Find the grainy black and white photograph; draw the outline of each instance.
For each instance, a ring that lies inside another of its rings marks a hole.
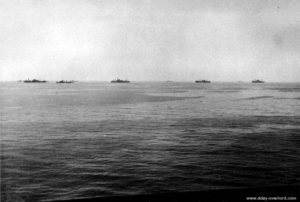
[[[0,154],[1,202],[68,201],[278,201],[298,201],[300,191],[300,0],[0,0]]]

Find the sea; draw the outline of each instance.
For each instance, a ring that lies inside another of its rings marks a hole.
[[[3,201],[44,201],[113,196],[121,196],[178,192],[259,187],[263,186],[300,185],[300,83],[267,83],[255,84],[243,82],[227,83],[159,82],[134,82],[123,84],[104,82],[77,82],[72,84],[5,82],[0,82],[1,142],[1,197]]]

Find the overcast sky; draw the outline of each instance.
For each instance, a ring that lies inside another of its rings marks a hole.
[[[29,78],[52,80],[70,79],[79,80],[107,81],[116,77],[125,78],[135,81],[162,81],[166,80],[185,81],[193,81],[197,79],[206,79],[214,81],[249,81],[253,79],[262,79],[268,81],[300,81],[300,0],[294,0],[117,0],[0,0],[0,80],[23,80]]]

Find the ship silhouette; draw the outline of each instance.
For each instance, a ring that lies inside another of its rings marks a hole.
[[[260,80],[256,79],[258,80],[253,80],[252,83],[266,83],[264,81]]]
[[[123,80],[118,78],[116,79],[111,81],[111,83],[130,83],[130,81],[128,80]]]
[[[23,83],[46,83],[47,81],[46,80],[42,80],[32,79],[33,80],[28,79],[23,81],[25,82]]]
[[[195,83],[211,83],[211,81],[205,80],[196,80]]]
[[[72,81],[66,81],[68,80],[64,81],[66,80],[62,80],[60,81],[55,82],[58,83],[74,83],[73,79]]]

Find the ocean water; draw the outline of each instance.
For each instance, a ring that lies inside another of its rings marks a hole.
[[[219,83],[203,84],[170,82],[152,83],[135,82],[127,84],[91,83],[58,84],[54,83],[34,84],[4,82],[0,84],[1,142],[1,200],[12,201],[40,201],[94,197],[160,193],[266,186],[289,185],[300,185],[300,83],[268,83],[262,84],[240,83]]]

